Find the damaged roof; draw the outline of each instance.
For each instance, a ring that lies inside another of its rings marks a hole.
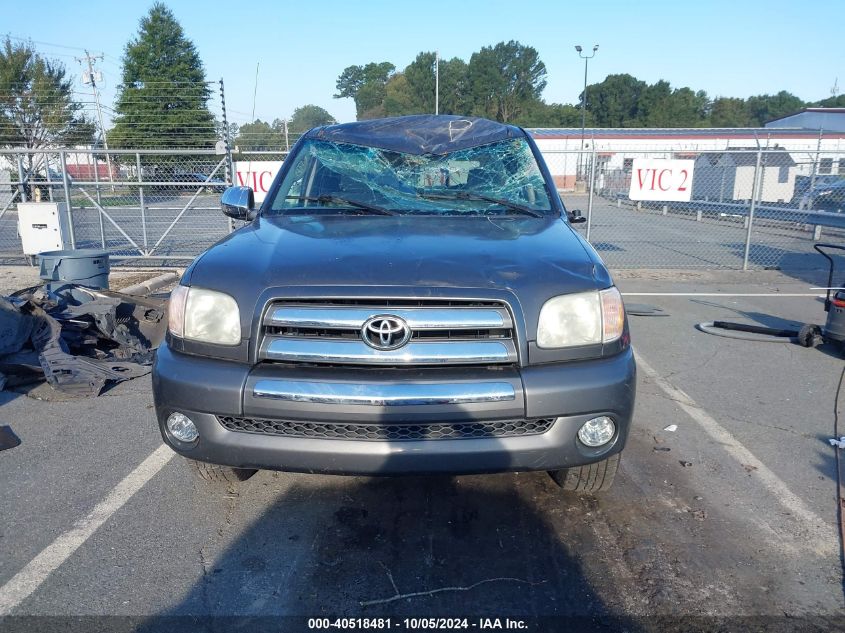
[[[527,136],[520,128],[482,118],[451,115],[412,115],[407,116],[368,120],[316,128],[306,133],[305,138],[373,147],[411,154],[445,154],[458,150],[487,144],[503,140]]]

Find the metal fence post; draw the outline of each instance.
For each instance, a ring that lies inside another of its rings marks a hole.
[[[102,206],[99,181],[97,155],[92,153],[94,168],[94,178],[96,190],[96,199],[98,205]],[[102,248],[105,249],[106,245],[104,229],[104,224],[102,215],[98,210],[97,214],[98,218],[101,238]],[[114,187],[112,183],[112,190],[114,193]],[[105,155],[108,159],[108,154]],[[110,168],[110,161],[109,163],[109,170]]]
[[[232,186],[234,179],[233,161],[231,147],[231,141],[229,131],[225,98],[225,92],[223,78],[219,80],[223,131],[222,135],[227,159],[224,165],[224,178],[227,185]]]
[[[758,148],[752,186],[752,193],[750,205],[747,218],[748,219],[743,261],[743,270],[748,270],[748,265],[752,232],[753,228],[753,221],[760,179],[760,168],[761,164],[762,150]]]
[[[136,160],[137,174],[139,185],[139,202],[142,226],[142,234],[144,251],[147,251],[148,245],[145,208],[144,189],[141,183],[143,182],[142,173],[141,161],[139,152],[136,152]]]
[[[26,190],[24,183],[24,172],[22,156],[19,154],[17,154],[18,178],[18,188],[21,202],[27,202]]]
[[[236,176],[234,169],[234,164],[231,143],[227,118],[227,113],[225,101],[225,92],[223,79],[219,79],[222,114],[223,128],[223,136],[226,158],[224,169],[225,179],[227,186],[233,186]],[[229,234],[235,231],[234,220],[228,217],[228,224]]]
[[[72,209],[72,203],[69,179],[67,169],[66,155],[65,150],[60,150],[60,161],[62,173],[63,186],[67,208],[68,226],[71,250],[76,249],[75,230]]]
[[[591,154],[590,179],[589,184],[589,191],[586,224],[586,232],[585,236],[588,241],[590,241],[592,213],[594,193],[595,171],[596,162],[595,145],[593,142],[593,148]]]
[[[45,153],[44,155],[45,169],[45,175],[47,183],[48,197],[50,202],[54,202],[54,196],[50,172],[49,155]]]

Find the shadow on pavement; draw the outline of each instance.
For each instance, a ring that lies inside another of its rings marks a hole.
[[[181,631],[189,624],[206,630],[262,630],[263,626],[280,630],[278,616],[321,617],[432,617],[509,618],[576,617],[581,629],[617,630],[619,624],[588,582],[577,559],[577,543],[561,543],[554,528],[515,487],[516,475],[484,476],[486,482],[496,478],[495,485],[478,485],[479,476],[457,478],[442,476],[382,478],[293,476],[293,482],[222,554],[207,562],[206,573],[174,609],[153,618],[140,630],[157,631],[169,623]],[[257,486],[279,485],[288,475],[261,473],[250,484],[254,495]],[[518,476],[544,478],[533,489],[555,485],[542,473]],[[558,520],[567,503],[560,499],[560,507],[548,509]],[[625,630],[638,630],[632,623],[625,622]]]
[[[825,285],[827,281],[828,269],[828,261],[812,249],[812,242],[808,242],[808,252],[797,252],[793,250],[788,250],[767,244],[752,243],[749,250],[749,267],[763,269],[778,270],[788,276],[811,285]],[[834,284],[842,283],[845,278],[845,257],[834,254],[835,269]],[[745,243],[736,242],[722,245],[730,249],[741,261],[744,253]]]

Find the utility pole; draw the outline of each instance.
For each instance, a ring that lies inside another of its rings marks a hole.
[[[435,115],[439,115],[439,51],[435,51]]]
[[[101,106],[96,82],[99,72],[95,72],[93,62],[98,59],[102,61],[104,55],[93,56],[85,49],[85,58],[75,58],[80,64],[87,63],[88,71],[87,76],[83,71],[82,83],[85,85],[91,84],[93,95],[95,99],[102,141],[106,156],[107,167],[109,174],[109,181],[113,184],[113,178],[111,162],[106,139]],[[98,170],[97,163],[95,156],[94,165],[94,169]]]

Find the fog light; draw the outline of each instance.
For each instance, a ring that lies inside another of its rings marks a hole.
[[[198,431],[194,423],[185,415],[178,412],[174,412],[167,417],[166,425],[168,430],[174,438],[182,442],[189,443],[194,442],[198,437]]]
[[[600,416],[585,422],[578,432],[578,437],[583,444],[590,447],[598,447],[608,443],[614,437],[616,429],[614,422],[610,417],[604,416]]]

